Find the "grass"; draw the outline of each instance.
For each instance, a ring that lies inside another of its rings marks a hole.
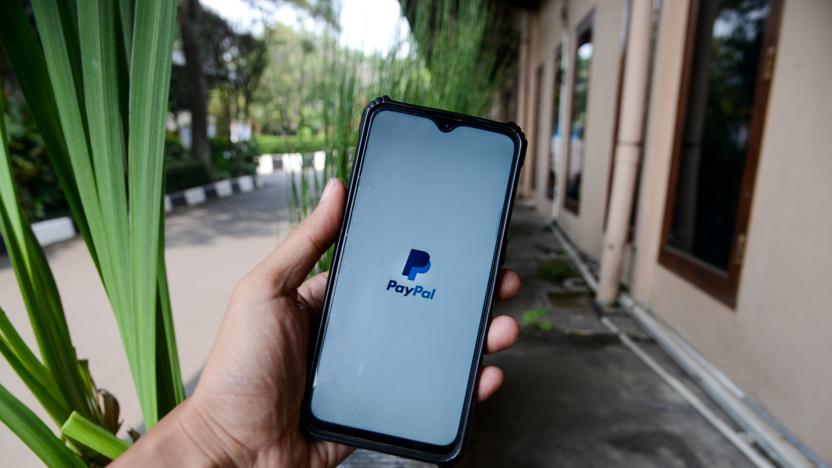
[[[523,312],[520,322],[522,326],[531,326],[542,332],[550,332],[554,330],[554,326],[547,317],[549,312],[545,309],[539,308],[537,309],[531,309]]]
[[[536,276],[541,279],[557,284],[561,284],[566,279],[579,277],[578,273],[577,273],[568,261],[563,259],[551,259],[540,261],[537,265]]]

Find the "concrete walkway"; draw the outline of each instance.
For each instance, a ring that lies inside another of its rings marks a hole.
[[[183,375],[187,382],[201,369],[223,316],[230,293],[237,280],[267,254],[288,230],[288,179],[283,175],[274,174],[265,178],[265,186],[259,190],[209,202],[198,207],[178,209],[168,215],[166,224],[167,246],[166,252],[174,317]],[[80,357],[89,359],[92,374],[97,384],[118,397],[125,426],[136,426],[141,420],[140,409],[115,321],[85,246],[80,238],[47,247],[46,251],[59,287],[73,339]],[[0,257],[0,302],[28,343],[34,347],[34,340],[12,270],[6,257]],[[43,465],[4,425],[0,425],[0,465],[18,467]],[[48,417],[4,360],[0,358],[0,381],[47,422]]]
[[[594,315],[589,300],[543,220],[530,211],[518,207],[511,230],[507,265],[519,271],[525,285],[520,297],[497,307],[497,313],[512,315],[524,323],[521,341],[514,349],[488,360],[504,367],[506,384],[493,398],[477,407],[466,456],[461,465],[474,467],[623,466],[658,467],[747,466],[747,460],[688,405],[602,327]],[[263,189],[172,213],[167,219],[167,255],[176,329],[185,380],[195,376],[205,360],[234,283],[270,250],[287,231],[287,178],[276,174],[267,178]],[[61,291],[72,334],[81,357],[89,358],[96,383],[118,396],[125,425],[135,425],[141,417],[113,316],[82,242],[75,240],[46,248]],[[29,343],[33,342],[12,271],[5,258],[0,258],[0,301]],[[0,424],[0,454],[14,466],[41,466],[39,460],[4,426]],[[343,467],[418,467],[424,464],[359,450]],[[677,368],[623,313],[612,318],[673,373],[683,378]],[[0,381],[45,418],[39,407],[5,362],[0,359]]]
[[[727,467],[750,466],[745,457],[602,326],[591,306],[591,301],[544,221],[530,210],[517,207],[511,228],[506,265],[520,272],[524,289],[518,297],[497,307],[496,313],[514,316],[523,324],[520,342],[511,350],[485,360],[500,365],[505,371],[505,384],[495,396],[477,407],[466,453],[460,465],[466,467]],[[691,386],[696,387],[625,314],[613,314],[612,319],[668,370]],[[428,465],[362,451],[343,464],[348,467],[420,467]]]

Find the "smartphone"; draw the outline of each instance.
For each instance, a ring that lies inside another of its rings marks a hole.
[[[518,126],[393,101],[385,97],[373,101],[363,112],[345,212],[330,271],[319,331],[313,352],[302,418],[304,427],[311,436],[434,463],[451,463],[460,457],[470,416],[505,243],[507,226],[527,141]]]

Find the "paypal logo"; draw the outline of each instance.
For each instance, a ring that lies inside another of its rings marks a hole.
[[[430,256],[427,252],[415,249],[411,249],[401,274],[406,277],[411,281],[415,280],[417,274],[423,274],[429,271],[431,267]],[[432,300],[436,293],[436,288],[430,289],[420,285],[408,286],[404,284],[399,284],[395,279],[390,279],[387,284],[386,290],[395,292],[401,294],[406,297],[421,297],[425,299]]]
[[[412,249],[411,250],[401,275],[408,277],[409,280],[414,281],[417,274],[426,273],[431,268],[430,255],[426,252],[420,250]]]

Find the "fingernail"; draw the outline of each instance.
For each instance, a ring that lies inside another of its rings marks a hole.
[[[319,202],[319,204],[323,202],[331,193],[335,185],[337,179],[333,178],[331,178],[327,183],[321,196]]]

